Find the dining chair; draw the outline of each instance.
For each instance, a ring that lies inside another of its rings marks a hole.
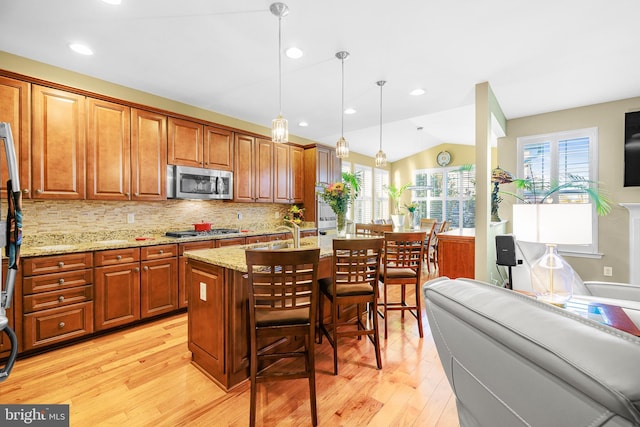
[[[375,224],[355,223],[355,234],[363,236],[378,236],[383,237],[385,232],[389,232],[393,230],[393,224]]]
[[[438,252],[438,246],[439,248],[438,242],[439,238],[438,237],[438,233],[442,233],[448,231],[450,228],[450,222],[445,219],[434,232],[434,236],[432,240],[428,255],[429,262],[434,264],[434,269],[439,269],[438,260],[439,257]]]
[[[248,279],[250,351],[250,379],[251,383],[250,406],[250,425],[255,427],[256,411],[257,384],[267,381],[308,378],[312,421],[313,426],[317,425],[314,347],[315,339],[315,325],[318,290],[317,278],[320,248],[275,250],[245,250],[248,273]],[[279,370],[271,363],[290,358],[304,358],[304,369],[287,370],[292,364],[286,364]],[[280,347],[281,342],[285,343],[284,348]]]
[[[401,316],[404,320],[404,312],[408,311],[415,316],[418,322],[419,336],[423,337],[420,290],[420,279],[426,234],[425,230],[415,232],[392,232],[384,234],[384,251],[382,267],[379,277],[383,287],[382,315],[384,320],[385,330],[385,339],[388,339],[388,311],[401,311]],[[399,300],[389,301],[389,286],[400,285],[400,295]],[[406,288],[409,284],[414,287],[415,305],[407,305],[406,298]]]
[[[321,314],[319,324],[320,330],[319,343],[325,335],[333,348],[334,376],[338,374],[338,342],[341,337],[356,337],[367,336],[374,345],[377,368],[382,369],[380,350],[377,309],[378,289],[378,277],[382,250],[384,242],[384,238],[362,238],[358,239],[333,239],[333,266],[332,277],[319,279],[320,299],[320,314],[324,313],[324,305],[325,299],[330,303],[331,323],[325,324]],[[355,305],[356,310],[355,314],[348,311],[348,307]],[[366,316],[365,307],[372,312],[373,316]]]
[[[423,231],[425,231],[425,236],[423,256],[426,262],[427,268],[429,275],[431,274],[431,263],[434,257],[432,252],[436,250],[433,245],[433,242],[437,239],[436,232],[438,225],[436,221],[432,221],[430,228],[422,228]],[[434,260],[434,271],[437,267]]]

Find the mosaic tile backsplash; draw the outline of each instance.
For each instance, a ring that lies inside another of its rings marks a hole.
[[[239,203],[216,201],[197,201],[171,200],[155,202],[65,201],[41,201],[23,200],[23,244],[30,246],[49,243],[53,241],[63,242],[72,235],[85,234],[84,239],[93,240],[104,238],[123,238],[144,235],[162,234],[170,230],[191,230],[194,223],[210,222],[214,228],[235,228],[256,231],[267,231],[283,224],[282,219],[289,205],[277,204]],[[128,223],[128,217],[131,213],[134,218],[134,223]],[[241,219],[237,219],[240,212]]]

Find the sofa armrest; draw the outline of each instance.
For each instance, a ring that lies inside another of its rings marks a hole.
[[[640,302],[640,286],[633,285],[625,283],[594,281],[585,281],[584,284],[593,296],[623,300],[627,300]]]

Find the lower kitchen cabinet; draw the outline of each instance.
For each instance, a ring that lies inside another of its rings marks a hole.
[[[178,251],[179,251],[178,266],[178,306],[181,308],[188,306],[189,292],[187,288],[186,274],[188,258],[182,255],[186,251],[202,249],[210,249],[214,247],[214,240],[208,240],[206,241],[188,242],[179,244]]]
[[[91,253],[72,254],[37,257],[23,259],[23,272],[21,308],[22,316],[21,334],[22,352],[59,343],[94,332],[94,308],[93,265]]]
[[[177,245],[175,244],[141,247],[141,270],[140,274],[141,292],[141,317],[145,318],[177,310],[179,305],[178,302],[178,278]]]
[[[95,315],[95,322],[96,330],[102,330],[127,324],[140,319],[140,267],[139,262],[129,262],[120,265],[100,266],[95,268],[95,288],[96,292],[95,301],[96,310]]]

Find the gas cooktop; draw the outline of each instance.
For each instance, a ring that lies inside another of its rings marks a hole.
[[[184,237],[207,236],[211,236],[215,235],[226,234],[238,233],[239,231],[238,229],[224,228],[216,228],[208,231],[197,231],[193,230],[175,231],[169,231],[165,233],[166,236],[171,237],[178,237],[176,238]]]

